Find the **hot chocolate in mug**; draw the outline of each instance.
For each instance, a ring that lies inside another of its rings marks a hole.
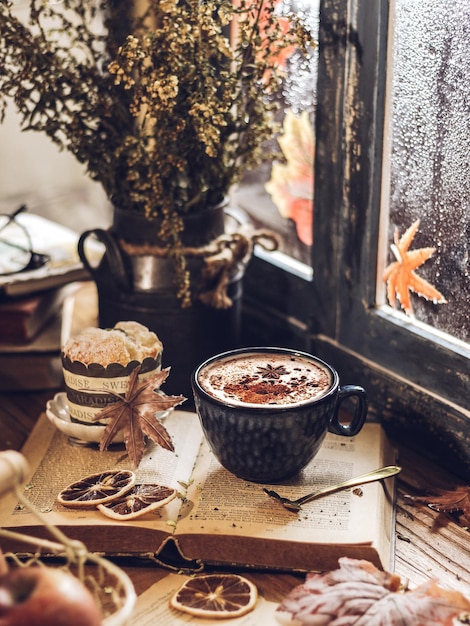
[[[351,437],[359,434],[367,416],[367,396],[364,388],[356,385],[340,385],[339,376],[333,367],[315,356],[292,349],[271,347],[249,347],[218,354],[206,360],[195,369],[191,380],[196,410],[205,436],[215,456],[222,466],[240,478],[257,483],[276,483],[296,475],[311,461],[318,451],[328,431],[337,435]],[[356,400],[352,421],[340,422],[339,411],[342,401],[353,396]]]

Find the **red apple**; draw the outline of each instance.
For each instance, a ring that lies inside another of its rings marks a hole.
[[[102,616],[92,595],[79,580],[67,572],[51,567],[32,566],[23,568],[15,568],[0,577],[0,626],[100,626],[102,622]]]

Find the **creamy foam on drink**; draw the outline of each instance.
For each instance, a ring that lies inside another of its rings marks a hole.
[[[295,405],[304,403],[325,394],[331,386],[332,382],[330,372],[320,364],[298,355],[275,353],[250,352],[237,356],[214,361],[208,364],[199,371],[198,382],[205,391],[219,400],[233,404],[267,405],[271,406]]]

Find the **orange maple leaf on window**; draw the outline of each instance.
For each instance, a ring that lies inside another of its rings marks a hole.
[[[387,295],[389,303],[393,308],[397,298],[405,312],[409,315],[413,315],[410,293],[411,291],[435,303],[447,303],[445,297],[430,283],[416,274],[415,270],[426,262],[435,253],[435,248],[431,247],[409,250],[411,244],[418,230],[420,221],[418,218],[399,239],[398,230],[395,230],[394,241],[391,248],[396,260],[385,269],[383,279],[387,284]]]

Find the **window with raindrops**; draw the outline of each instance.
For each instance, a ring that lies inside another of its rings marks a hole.
[[[385,304],[464,343],[470,340],[470,85],[470,3],[466,0],[394,0],[391,4],[389,40],[384,171],[382,194],[383,225],[381,261],[383,265],[379,270],[379,291]]]

